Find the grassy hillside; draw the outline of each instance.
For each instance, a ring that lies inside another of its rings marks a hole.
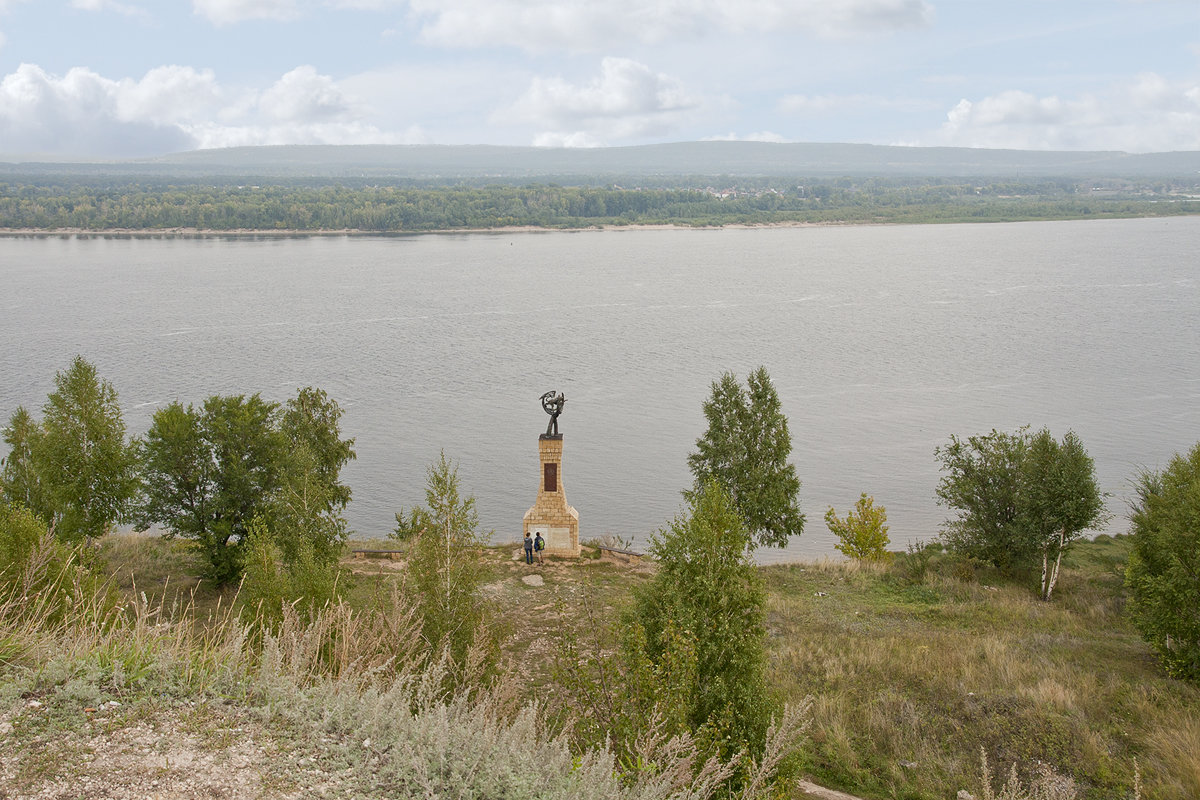
[[[422,704],[418,675],[383,690],[369,676],[397,668],[381,657],[380,641],[401,636],[403,610],[372,617],[365,610],[385,608],[404,569],[403,561],[345,559],[343,576],[350,604],[340,621],[346,652],[322,660],[305,648],[312,631],[296,624],[257,650],[225,612],[236,598],[195,580],[199,565],[179,541],[114,535],[103,544],[102,559],[127,612],[120,632],[77,626],[50,635],[7,623],[0,631],[0,798],[68,790],[73,796],[146,797],[150,785],[176,795],[381,796],[430,769],[429,754],[443,753],[447,773],[479,780],[489,769],[524,775],[522,786],[549,786],[540,796],[620,796],[612,771],[597,754],[575,754],[546,721],[523,717],[519,709],[530,696],[553,700],[556,644],[567,631],[585,636],[612,623],[652,564],[621,564],[593,557],[527,567],[511,545],[481,551],[490,574],[484,591],[502,619],[508,676],[498,691],[441,706]],[[813,720],[800,752],[800,771],[818,783],[869,798],[953,798],[961,788],[980,795],[980,751],[1002,775],[1015,762],[1024,780],[1040,761],[1076,781],[1078,798],[1130,798],[1137,764],[1145,797],[1173,800],[1200,796],[1200,689],[1165,677],[1124,618],[1121,578],[1127,540],[1103,537],[1075,549],[1052,604],[1037,601],[1033,581],[1010,581],[935,551],[901,555],[886,568],[827,562],[763,567],[769,593],[771,683],[782,698],[796,702],[811,695]]]

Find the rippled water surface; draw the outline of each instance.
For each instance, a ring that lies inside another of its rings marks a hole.
[[[719,373],[768,367],[790,421],[807,531],[785,551],[762,553],[763,560],[836,554],[821,516],[830,504],[843,513],[864,490],[887,508],[894,545],[933,537],[946,514],[933,499],[938,473],[932,450],[948,438],[1029,424],[1077,432],[1095,459],[1103,487],[1113,493],[1111,532],[1124,530],[1127,484],[1139,466],[1157,466],[1200,439],[1200,218],[975,225],[584,232],[262,239],[62,237],[0,238],[0,411],[5,421],[18,404],[40,409],[56,373],[82,352],[118,390],[131,432],[144,433],[155,409],[174,399],[198,403],[211,393],[258,393],[281,402],[306,384],[324,388],[345,407],[344,430],[357,439],[358,459],[343,473],[355,492],[348,518],[360,536],[383,536],[400,507],[423,502],[424,469],[444,448],[497,540],[515,539],[538,486],[537,437],[548,421],[537,399],[551,389],[565,392],[563,482],[585,538],[609,532],[641,540],[673,517],[690,478],[685,460],[704,427],[701,404]]]

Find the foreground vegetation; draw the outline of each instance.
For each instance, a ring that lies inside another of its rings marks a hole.
[[[729,178],[730,185],[639,186],[567,186],[555,185],[415,186],[407,183],[262,180],[211,180],[203,183],[115,180],[106,181],[34,178],[0,181],[0,229],[23,230],[145,231],[187,229],[207,231],[359,231],[380,233],[499,228],[521,226],[568,229],[601,226],[644,225],[718,226],[740,224],[833,223],[917,223],[1162,216],[1200,213],[1195,186],[1181,182],[1079,181],[1075,180],[913,179],[858,178],[803,180]]]
[[[654,772],[630,771],[602,748],[580,749],[565,732],[557,667],[562,639],[603,640],[596,628],[632,606],[636,587],[649,585],[652,566],[616,564],[591,557],[526,568],[513,545],[477,550],[490,604],[505,610],[503,679],[487,686],[464,681],[450,694],[440,690],[448,663],[422,664],[414,613],[393,590],[405,580],[403,562],[343,559],[344,603],[327,607],[306,623],[292,612],[274,629],[239,618],[237,590],[202,581],[203,561],[180,540],[110,534],[98,554],[110,591],[81,592],[66,614],[40,616],[7,595],[0,603],[0,744],[7,756],[0,783],[23,797],[50,787],[106,786],[105,796],[142,796],[153,779],[182,793],[207,775],[208,787],[268,796],[392,796],[398,791],[438,791],[444,796],[633,797],[703,796],[686,750],[668,750],[666,741],[643,742]],[[1059,600],[1043,603],[1027,579],[1015,583],[935,548],[896,555],[890,565],[827,562],[759,568],[767,591],[768,685],[779,700],[811,698],[809,727],[793,769],[819,783],[870,798],[952,798],[961,788],[981,797],[980,750],[999,775],[1016,763],[1022,784],[1034,779],[1040,762],[1076,784],[1069,798],[1129,798],[1139,771],[1143,797],[1169,800],[1200,796],[1200,690],[1165,676],[1125,617],[1122,577],[1129,539],[1104,537],[1077,545],[1064,561]]]
[[[825,520],[857,561],[759,569],[751,558],[756,544],[781,544],[803,528],[787,423],[765,368],[752,373],[744,390],[732,373],[713,383],[683,511],[649,543],[650,564],[618,570],[592,559],[517,565],[519,550],[492,547],[446,455],[427,471],[426,507],[398,514],[388,566],[346,559],[341,468],[355,453],[339,429],[340,407],[320,390],[303,389],[282,408],[253,397],[211,397],[200,410],[177,402],[158,411],[146,440],[127,442],[114,389],[80,356],[56,380],[39,422],[20,407],[3,433],[11,450],[0,471],[0,744],[16,758],[0,780],[48,794],[89,779],[143,794],[146,786],[112,770],[130,725],[155,718],[188,741],[162,763],[231,760],[243,736],[214,745],[191,735],[182,713],[222,701],[221,724],[256,739],[260,758],[240,761],[240,786],[221,784],[222,768],[171,792],[308,796],[318,774],[321,794],[588,797],[575,778],[583,774],[594,797],[788,797],[802,774],[874,798],[937,798],[972,787],[992,798],[991,763],[1009,767],[1004,800],[1142,797],[1188,798],[1200,792],[1195,609],[1200,444],[1161,473],[1143,473],[1130,538],[1084,540],[1081,533],[1105,513],[1092,462],[1073,432],[1056,441],[1048,430],[958,438],[936,452],[944,468],[938,498],[955,512],[939,544],[886,553],[886,513],[864,493],[855,513]],[[164,524],[163,537],[111,536],[115,521]],[[513,748],[557,754],[532,766],[511,757]]]

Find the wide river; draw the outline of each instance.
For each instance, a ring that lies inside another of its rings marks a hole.
[[[254,393],[281,402],[305,385],[322,387],[345,408],[344,432],[355,438],[358,458],[343,472],[355,495],[347,515],[358,537],[382,537],[393,527],[395,511],[424,501],[425,469],[444,449],[497,541],[515,540],[539,482],[537,438],[548,422],[538,398],[549,389],[565,392],[563,484],[585,539],[611,532],[641,543],[678,513],[690,475],[685,461],[705,427],[701,406],[717,376],[767,366],[789,419],[807,526],[786,550],[760,552],[762,562],[837,555],[822,516],[831,504],[843,514],[864,491],[887,508],[893,546],[934,538],[947,512],[934,501],[939,474],[933,450],[950,436],[1046,425],[1058,437],[1073,428],[1093,456],[1114,517],[1107,531],[1126,531],[1130,482],[1140,467],[1158,467],[1200,438],[1200,217],[1133,220],[967,225],[559,232],[288,238],[52,236],[0,237],[0,414],[5,422],[19,404],[40,411],[57,372],[83,353],[116,388],[131,434],[144,434],[156,409],[175,399],[198,404],[211,394]]]

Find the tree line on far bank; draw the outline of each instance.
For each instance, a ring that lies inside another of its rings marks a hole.
[[[169,535],[186,538],[204,556],[208,578],[226,584],[242,577],[249,608],[268,624],[338,599],[337,560],[348,532],[342,514],[351,495],[339,472],[354,456],[354,439],[342,438],[340,406],[320,389],[305,388],[281,406],[256,396],[212,396],[199,407],[175,402],[157,411],[145,438],[128,442],[114,388],[81,356],[57,376],[40,421],[19,407],[3,432],[10,450],[0,469],[0,556],[9,556],[41,526],[66,544],[98,538],[118,520],[163,527]],[[684,508],[649,544],[658,569],[619,620],[607,621],[616,646],[586,646],[569,638],[561,642],[555,689],[583,713],[572,722],[574,736],[587,747],[611,746],[625,769],[639,770],[639,741],[687,735],[703,759],[724,763],[731,786],[753,784],[766,768],[787,770],[785,754],[800,729],[800,710],[780,708],[772,699],[766,671],[766,593],[752,557],[756,546],[784,546],[804,529],[788,421],[766,369],[759,367],[743,386],[731,372],[715,381],[703,408],[707,426],[688,462],[695,482],[684,491]],[[951,438],[935,452],[944,473],[937,490],[939,500],[958,515],[943,528],[942,543],[954,556],[1020,576],[1040,572],[1039,595],[1049,602],[1065,550],[1106,515],[1091,459],[1074,432],[1056,440],[1046,429]],[[396,537],[409,537],[408,588],[429,661],[442,666],[448,691],[491,679],[500,664],[497,616],[485,601],[476,550],[490,535],[479,532],[473,497],[461,492],[456,467],[443,455],[428,471],[426,507],[398,519]],[[1200,596],[1200,449],[1200,444],[1161,471],[1141,474],[1133,520],[1133,553],[1126,573],[1132,618],[1172,674],[1200,681],[1200,627],[1191,614]],[[887,558],[886,511],[865,494],[844,520],[831,507],[825,517],[847,554],[866,559]],[[10,567],[0,559],[0,581]]]
[[[605,225],[662,224],[703,226],[800,222],[939,222],[1151,216],[1200,213],[1200,203],[1180,193],[1184,189],[1169,185],[1123,185],[1096,195],[1091,183],[1050,179],[1025,181],[918,179],[748,180],[728,178],[730,184],[632,188],[546,184],[433,187],[352,183],[310,185],[276,180],[258,185],[228,184],[96,183],[92,181],[37,182],[0,181],[0,229],[65,230],[343,231],[402,232],[513,227],[578,228]]]

